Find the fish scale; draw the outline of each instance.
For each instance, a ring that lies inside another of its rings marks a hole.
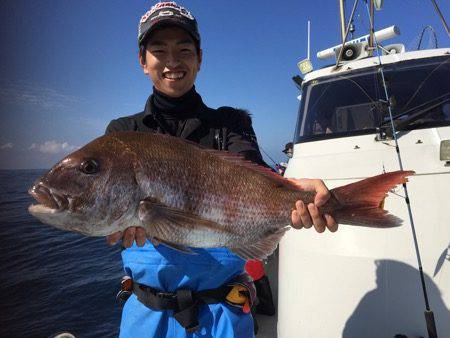
[[[28,192],[41,204],[30,206],[29,211],[43,222],[66,230],[80,232],[89,236],[104,236],[134,226],[143,226],[149,238],[182,251],[189,252],[189,247],[227,247],[232,251],[244,258],[264,258],[273,252],[284,233],[289,229],[291,211],[296,201],[301,200],[306,204],[314,201],[314,193],[303,190],[296,185],[266,168],[261,167],[247,161],[238,155],[206,149],[187,141],[167,135],[153,133],[120,132],[109,134],[96,139],[66,157],[40,178]],[[405,181],[414,172],[400,171],[380,175],[331,190],[331,197],[319,210],[331,214],[338,223],[382,228],[398,226],[402,221],[383,210],[381,204],[390,188]]]

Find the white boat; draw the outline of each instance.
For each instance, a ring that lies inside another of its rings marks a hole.
[[[307,73],[301,85],[301,100],[294,142],[294,154],[288,165],[285,177],[323,178],[328,187],[332,188],[385,172],[400,170],[395,139],[392,134],[389,105],[397,131],[396,136],[404,170],[414,170],[416,174],[409,179],[407,185],[416,239],[415,243],[403,186],[397,188],[385,199],[385,209],[404,220],[402,227],[379,229],[341,225],[336,233],[308,231],[289,231],[280,242],[278,276],[278,337],[287,338],[298,337],[335,338],[426,337],[430,335],[425,317],[426,306],[418,260],[423,268],[423,277],[429,309],[433,313],[438,337],[450,337],[450,48],[406,52],[401,48],[395,53],[349,60],[337,68],[333,66]],[[386,100],[385,88],[390,99]]]

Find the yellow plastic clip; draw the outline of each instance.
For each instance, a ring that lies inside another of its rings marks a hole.
[[[249,313],[250,311],[250,303],[248,295],[248,290],[245,286],[238,284],[232,286],[232,288],[225,298],[227,302],[231,305],[239,307],[242,307],[242,311],[245,313]]]

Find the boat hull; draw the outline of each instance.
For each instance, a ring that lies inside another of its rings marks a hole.
[[[345,225],[341,225],[337,233],[317,233],[313,231],[290,231],[280,243],[279,262],[279,290],[278,337],[391,337],[402,334],[412,337],[427,336],[424,314],[425,306],[411,226],[405,201],[403,187],[398,187],[385,201],[385,209],[404,220],[403,226],[390,229],[374,229]],[[450,167],[443,161],[439,161],[439,148],[441,140],[450,139],[450,127],[443,127],[409,131],[399,136],[399,143],[405,170],[415,170],[416,174],[407,184],[430,305],[435,315],[439,337],[450,337],[450,194]],[[287,177],[322,177],[329,187],[339,186],[386,171],[394,171],[400,169],[393,141],[378,142],[373,135],[360,136],[304,143],[295,146],[294,157],[290,162],[286,173]]]

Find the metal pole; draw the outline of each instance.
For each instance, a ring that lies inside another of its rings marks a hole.
[[[347,27],[345,31],[344,39],[343,40],[342,47],[340,50],[340,52],[336,62],[336,68],[340,67],[339,66],[339,63],[342,57],[344,50],[345,44],[348,34],[351,23],[353,19],[354,14],[359,0],[355,0],[350,17]]]
[[[368,52],[369,56],[373,56],[374,37],[374,0],[370,0],[370,29],[368,45],[369,49]]]
[[[345,25],[345,7],[344,0],[339,0],[340,18],[341,28],[341,32],[342,42],[345,43],[346,36]]]

